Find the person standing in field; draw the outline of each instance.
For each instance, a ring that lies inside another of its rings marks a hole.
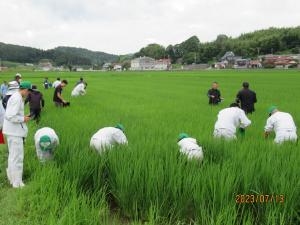
[[[37,90],[37,86],[36,85],[32,85],[32,90],[28,95],[25,101],[25,105],[26,104],[29,102],[30,113],[30,117],[34,120],[35,120],[37,124],[38,124],[40,120],[40,116],[42,108],[43,108],[45,103],[44,104],[43,94]]]
[[[8,85],[8,90],[5,96],[2,101],[3,108],[6,109],[7,105],[7,103],[9,99],[14,93],[18,92],[19,88],[19,83],[16,81],[10,81]]]
[[[246,114],[251,113],[253,113],[255,110],[254,104],[257,102],[256,93],[253,91],[249,89],[249,83],[247,82],[243,82],[242,87],[243,85],[243,89],[239,91],[236,97],[236,102],[240,104],[242,109],[244,110]]]
[[[55,89],[53,99],[53,103],[54,101],[55,106],[60,107],[62,107],[68,104],[64,99],[62,95],[63,88],[68,84],[67,80],[63,80],[60,85],[58,85]]]
[[[292,116],[288,113],[279,111],[276,106],[272,106],[268,109],[269,117],[265,126],[265,137],[267,138],[270,134],[273,130],[274,131],[276,136],[274,141],[276,144],[280,144],[286,141],[297,141],[298,137],[297,136],[297,129],[294,121]]]
[[[48,77],[46,77],[43,84],[44,84],[44,88],[47,89],[49,88],[49,84]]]
[[[53,129],[48,127],[44,127],[36,131],[34,138],[37,156],[40,161],[43,162],[44,162],[53,158],[53,154],[55,149],[59,144],[59,139],[57,135]]]
[[[238,127],[242,135],[245,133],[245,128],[249,126],[251,122],[247,117],[245,113],[242,109],[240,109],[238,104],[236,103],[232,103],[229,108],[224,109],[219,112],[217,121],[215,124],[214,133],[214,137],[219,138],[232,139],[236,139],[236,130]]]
[[[59,85],[61,84],[60,78],[58,77],[56,81],[54,81],[52,86],[55,88]]]
[[[71,96],[73,97],[82,96],[86,94],[86,88],[85,83],[81,83],[76,86],[75,87],[72,91]]]
[[[5,114],[5,110],[2,105],[1,103],[0,106],[0,144],[5,144],[4,136],[2,131],[3,129],[4,118]]]
[[[5,97],[8,90],[8,86],[7,81],[4,81],[1,85],[0,90],[1,94],[0,92],[1,96],[2,101]]]
[[[196,159],[200,161],[204,160],[203,159],[203,152],[202,147],[201,147],[197,144],[197,140],[194,138],[189,137],[189,135],[185,133],[180,133],[178,139],[178,145],[180,148],[180,152],[188,157],[188,159]]]
[[[218,88],[218,84],[217,82],[213,82],[212,84],[212,88],[208,90],[207,97],[208,95],[209,100],[209,104],[212,105],[216,105],[220,103],[222,99],[221,97],[221,93],[219,89]]]
[[[90,141],[90,147],[91,147],[95,149],[100,153],[106,150],[106,149],[110,149],[117,144],[121,145],[123,144],[127,144],[128,142],[126,136],[124,132],[124,127],[122,124],[118,124],[114,127],[105,127],[99,130],[98,132],[93,135]]]
[[[5,114],[3,128],[3,134],[5,134],[7,139],[9,153],[8,158],[8,162],[7,175],[11,185],[15,188],[23,187],[24,185],[22,178],[23,170],[24,148],[24,141],[27,135],[28,131],[26,124],[30,119],[30,117],[24,115],[24,103],[23,98],[27,97],[31,88],[31,82],[25,81],[20,83],[20,90],[13,94],[9,100],[7,104],[7,108]]]

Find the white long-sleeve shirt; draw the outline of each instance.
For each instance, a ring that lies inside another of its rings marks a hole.
[[[72,91],[71,95],[74,96],[85,95],[86,93],[85,88],[85,84],[83,83],[81,83],[77,85]]]
[[[100,129],[98,132],[93,135],[90,141],[90,146],[95,148],[96,150],[101,151],[105,149],[106,148],[110,148],[114,146],[116,144],[127,144],[128,142],[126,137],[122,130],[112,127],[107,127]]]
[[[296,132],[297,130],[296,126],[292,117],[289,113],[281,112],[276,112],[268,118],[265,128],[265,131],[268,132],[275,131],[276,135],[281,132],[289,131],[293,131]]]
[[[245,128],[251,124],[251,122],[247,117],[244,111],[241,109],[237,107],[230,107],[225,109],[224,109],[219,112],[217,121],[215,124],[215,130],[221,129],[225,129],[228,130],[234,134],[236,133],[236,129],[240,127],[241,128]]]
[[[59,142],[59,139],[57,135],[53,129],[48,127],[44,127],[36,131],[35,136],[34,134],[34,139],[36,148],[40,150],[40,144],[39,146],[40,139],[41,137],[46,135],[49,136],[49,137],[51,141],[51,145],[55,146],[54,147],[58,146]]]
[[[2,102],[0,102],[0,131],[3,127],[5,113],[5,109],[3,107]]]
[[[178,142],[178,146],[180,147],[180,152],[183,154],[188,155],[186,156],[190,159],[194,158],[198,159],[202,161],[203,159],[203,154],[202,147],[201,147],[197,144],[197,140],[193,138],[184,138]]]
[[[62,81],[57,80],[53,82],[53,87],[55,88],[62,83],[60,82]]]
[[[3,129],[3,133],[7,135],[19,137],[26,137],[28,132],[28,128],[24,122],[24,102],[21,95],[18,91],[12,95],[8,101],[6,110],[4,118]]]

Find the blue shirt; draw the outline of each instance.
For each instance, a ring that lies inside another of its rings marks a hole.
[[[8,90],[8,86],[4,84],[2,84],[0,88],[1,94],[3,96],[5,96]]]

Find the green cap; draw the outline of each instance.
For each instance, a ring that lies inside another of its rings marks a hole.
[[[32,89],[32,86],[31,82],[27,81],[22,81],[20,84],[20,89]]]
[[[185,133],[180,133],[178,137],[178,141],[182,140],[182,139],[190,137],[189,136],[189,135]]]
[[[268,113],[272,113],[273,111],[277,109],[277,106],[272,105],[274,106],[269,107],[267,111]]]
[[[117,128],[123,131],[123,133],[125,129],[123,125],[119,123],[114,127]]]
[[[42,151],[47,151],[51,150],[52,146],[51,144],[51,140],[49,136],[47,135],[45,135],[41,137],[39,141],[39,145],[40,145]]]

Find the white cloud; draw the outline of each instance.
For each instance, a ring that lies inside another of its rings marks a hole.
[[[19,44],[46,49],[62,45],[81,47],[118,54],[134,52],[147,44],[155,42],[164,45],[179,43],[193,35],[197,35],[201,41],[209,41],[215,39],[219,33],[236,36],[242,33],[272,26],[295,26],[300,25],[300,0],[287,0],[283,2],[279,0],[187,0],[162,0],[158,1],[150,0],[45,0],[0,0],[0,42]]]

